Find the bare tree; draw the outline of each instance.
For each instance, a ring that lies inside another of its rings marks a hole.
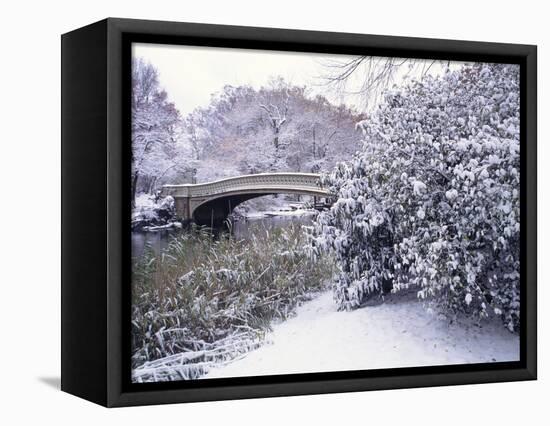
[[[323,63],[328,72],[322,78],[327,86],[331,86],[338,93],[342,94],[361,95],[363,106],[367,108],[378,102],[383,92],[394,84],[404,80],[409,77],[421,79],[436,68],[440,70],[444,66],[451,66],[449,61],[429,60],[414,58],[403,58],[368,56],[359,56],[351,59],[327,61]]]

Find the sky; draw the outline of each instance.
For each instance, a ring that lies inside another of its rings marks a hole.
[[[351,106],[359,104],[356,95],[338,95],[329,92],[321,77],[327,73],[323,64],[337,60],[346,60],[350,56],[291,52],[282,52],[228,48],[167,45],[136,43],[132,47],[134,57],[140,57],[152,63],[158,69],[160,85],[167,91],[169,97],[184,116],[197,107],[206,106],[209,102],[212,94],[219,91],[227,84],[235,86],[247,84],[257,89],[268,82],[271,77],[280,76],[294,85],[308,85],[314,93],[322,93],[335,103],[345,102]]]
[[[207,106],[213,94],[222,90],[225,85],[249,85],[257,89],[269,82],[270,78],[281,76],[289,83],[300,86],[307,85],[312,94],[321,94],[334,104],[344,103],[360,111],[365,108],[364,95],[336,91],[327,86],[324,77],[331,71],[326,65],[345,62],[356,57],[343,55],[226,48],[136,43],[132,46],[133,57],[140,57],[153,64],[159,73],[159,83],[184,117],[196,108]],[[441,73],[447,63],[428,67],[432,75]],[[353,76],[357,81],[350,80],[351,86],[360,87],[364,81],[357,71]],[[397,73],[398,79],[408,73],[409,65],[403,65]],[[452,62],[451,69],[462,65],[458,62]],[[423,60],[416,72],[419,73],[422,68]]]

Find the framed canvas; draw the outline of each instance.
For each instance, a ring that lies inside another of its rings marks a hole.
[[[536,46],[135,20],[110,18],[62,35],[62,390],[106,406],[120,406],[509,381],[536,379]]]

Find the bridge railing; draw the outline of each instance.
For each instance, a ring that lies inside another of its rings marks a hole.
[[[170,195],[178,197],[206,197],[222,193],[242,190],[254,188],[261,189],[279,188],[283,187],[309,190],[325,192],[320,185],[320,175],[312,173],[266,173],[260,174],[246,175],[228,178],[206,183],[195,184],[167,185],[163,186],[163,195]]]

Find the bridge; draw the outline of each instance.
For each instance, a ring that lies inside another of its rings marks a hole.
[[[193,184],[169,185],[163,186],[162,195],[166,196],[170,195],[175,199],[176,213],[181,219],[194,222],[201,225],[214,226],[220,226],[237,205],[250,199],[267,195],[280,194],[295,194],[306,195],[328,199],[331,193],[320,185],[320,175],[311,173],[263,173],[227,178],[207,183]]]

